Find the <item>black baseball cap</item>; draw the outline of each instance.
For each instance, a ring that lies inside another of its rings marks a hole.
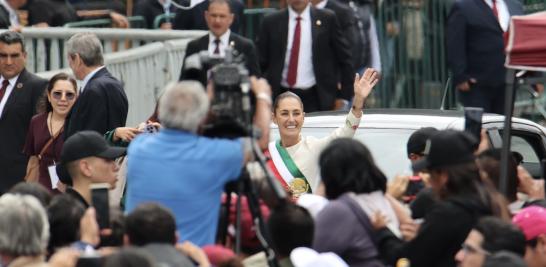
[[[71,136],[65,141],[61,154],[61,162],[56,167],[59,178],[63,183],[71,184],[71,180],[66,169],[66,164],[87,157],[97,157],[107,159],[115,159],[122,156],[126,153],[126,148],[122,147],[114,147],[109,145],[101,134],[94,131],[80,131]]]
[[[419,129],[412,133],[407,142],[407,155],[413,154],[422,155],[425,149],[426,141],[434,134],[438,132],[439,131],[435,128],[431,127],[427,127]]]
[[[430,169],[471,162],[475,160],[474,151],[477,146],[478,142],[472,135],[466,132],[451,130],[442,130],[432,135],[426,142],[425,148],[423,152],[425,156],[421,159],[415,162],[412,166],[414,171],[421,171],[426,169]]]

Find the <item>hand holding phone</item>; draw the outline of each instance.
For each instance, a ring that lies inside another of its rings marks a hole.
[[[469,133],[475,137],[478,142],[479,142],[481,138],[482,120],[483,112],[483,108],[473,107],[465,107],[464,109],[465,121],[465,131]]]
[[[95,184],[91,185],[92,200],[92,204],[96,211],[96,215],[98,224],[100,229],[109,229],[110,227],[109,205],[108,192],[111,184],[105,183],[101,183],[99,184]]]

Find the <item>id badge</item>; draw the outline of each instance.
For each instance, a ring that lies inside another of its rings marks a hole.
[[[56,169],[56,165],[54,164],[49,166],[48,167],[48,171],[51,183],[51,185],[52,189],[56,189],[58,188],[57,185],[60,180],[57,174]]]

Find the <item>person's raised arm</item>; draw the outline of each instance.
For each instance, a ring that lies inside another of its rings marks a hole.
[[[256,112],[254,118],[254,124],[260,129],[261,133],[258,143],[261,149],[264,150],[267,148],[269,141],[271,118],[272,113],[271,108],[272,104],[271,95],[271,89],[267,81],[262,78],[258,79],[254,77],[250,77],[251,85],[252,90],[256,97]]]
[[[367,68],[361,77],[359,74],[355,74],[354,87],[354,96],[353,103],[351,111],[357,118],[361,118],[363,107],[364,109],[364,104],[367,98],[370,94],[372,90],[379,80],[378,77],[378,72],[371,68]]]

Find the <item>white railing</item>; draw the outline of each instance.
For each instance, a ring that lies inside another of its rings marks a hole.
[[[129,101],[129,112],[126,125],[133,126],[147,119],[153,112],[158,98],[163,88],[170,82],[174,82],[178,80],[187,43],[193,38],[204,35],[207,32],[201,31],[192,31],[190,32],[184,32],[185,39],[171,40],[165,37],[164,41],[150,43],[145,45],[119,52],[111,53],[105,55],[105,63],[108,69],[114,76],[122,81]],[[59,72],[73,73],[69,68],[64,68],[55,70],[36,73],[42,77],[49,78]]]
[[[22,33],[25,37],[25,48],[27,52],[27,69],[33,72],[41,72],[59,69],[68,67],[65,52],[64,44],[73,34],[84,32],[92,32],[96,34],[103,43],[104,49],[106,54],[112,53],[116,49],[116,51],[122,51],[140,47],[149,43],[159,41],[163,42],[168,40],[181,39],[194,39],[203,34],[203,31],[185,31],[173,30],[167,31],[140,29],[89,28],[64,28],[60,27],[42,28],[33,28],[29,27],[23,29]]]

